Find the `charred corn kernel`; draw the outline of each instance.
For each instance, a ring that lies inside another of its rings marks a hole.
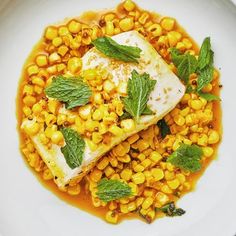
[[[219,142],[220,138],[219,133],[218,132],[214,130],[210,130],[208,133],[208,143],[210,144],[214,144]]]
[[[48,64],[47,57],[46,55],[38,55],[36,58],[36,63],[39,67],[43,67],[47,65]]]
[[[69,50],[69,48],[67,46],[63,45],[59,47],[58,50],[58,54],[62,56],[62,57],[66,55],[66,54]]]
[[[79,195],[81,190],[81,188],[79,184],[78,184],[74,186],[69,186],[67,190],[68,194],[71,195],[76,196],[74,195]]]
[[[60,55],[57,55],[59,54],[55,52],[49,55],[49,60],[50,64],[52,64],[57,63],[61,61],[61,59]]]
[[[60,37],[56,37],[52,40],[52,44],[56,47],[59,47],[63,42],[62,38]]]
[[[97,168],[100,170],[102,170],[106,168],[109,164],[109,158],[107,157],[103,157],[101,161],[97,164]]]
[[[52,114],[48,114],[45,118],[45,122],[48,127],[50,127],[54,124],[55,124],[57,120],[56,116]]]
[[[108,177],[115,173],[115,171],[111,166],[107,166],[104,171],[104,172],[106,176],[107,177]]]
[[[53,179],[53,176],[50,170],[49,169],[45,169],[43,172],[43,176],[42,174],[44,180],[49,180]]]
[[[163,19],[162,18],[161,25],[163,28],[164,29],[168,31],[174,30],[173,29],[175,25],[175,20],[172,18],[167,17]]]
[[[153,203],[154,199],[151,197],[147,197],[142,204],[142,208],[144,209],[148,209]]]
[[[36,103],[36,98],[30,95],[28,95],[23,98],[23,102],[26,106],[31,107]]]
[[[168,32],[167,36],[169,43],[171,47],[175,46],[181,39],[182,36],[179,32],[175,31],[172,31]]]
[[[161,190],[163,193],[170,194],[173,192],[171,188],[170,190],[170,187],[168,185],[164,184],[161,188]]]
[[[135,172],[140,172],[144,171],[145,168],[143,168],[145,167],[140,164],[136,164],[138,165],[134,166],[134,168],[133,168]]]
[[[70,33],[67,27],[65,26],[60,26],[58,30],[58,34],[61,36],[65,36],[69,34],[70,34]]]
[[[39,69],[37,65],[32,65],[28,67],[27,70],[29,76],[37,74],[39,71]]]
[[[39,114],[42,110],[42,106],[38,103],[37,103],[35,104],[34,104],[32,108],[32,112],[35,114]]]
[[[158,168],[152,168],[151,171],[152,176],[154,177],[155,181],[158,181],[164,178],[164,173],[162,169]]]
[[[121,125],[122,129],[126,132],[130,132],[134,130],[135,128],[135,124],[133,119],[126,119],[121,121]]]
[[[185,37],[182,41],[187,49],[191,49],[192,48],[192,44],[190,40],[186,38]]]
[[[135,6],[136,5],[132,2],[134,1],[128,0],[126,0],[123,5],[123,6],[125,9],[125,10],[129,11],[129,12],[134,10]]]
[[[210,93],[211,92],[213,87],[212,84],[208,83],[210,84],[205,85],[202,90],[202,92],[206,93]]]
[[[92,106],[88,104],[89,105],[81,106],[79,109],[79,114],[82,119],[86,120],[90,118],[91,117],[92,107]]]
[[[180,184],[179,180],[176,178],[176,179],[169,181],[167,181],[168,186],[172,189],[174,190],[178,188]]]
[[[40,128],[40,127],[39,123],[35,122],[27,124],[24,128],[24,130],[29,136],[33,136],[37,134],[39,132]]]
[[[92,141],[96,144],[100,143],[103,139],[103,137],[100,133],[96,132],[93,132],[92,135]]]
[[[69,31],[72,33],[78,33],[81,29],[81,24],[75,20],[73,20],[69,22],[68,27]]]
[[[24,106],[23,109],[23,113],[26,115],[24,116],[29,116],[31,114],[31,110],[28,106]]]
[[[82,62],[80,58],[74,57],[72,59],[71,57],[68,61],[67,67],[69,71],[73,74],[79,72],[82,66]]]
[[[162,33],[162,29],[160,25],[158,24],[151,24],[147,29],[148,32],[152,33],[153,36],[156,37],[160,36]]]
[[[197,143],[199,146],[207,146],[208,140],[208,138],[206,134],[200,134],[198,138]]]
[[[123,130],[119,127],[115,125],[111,125],[109,129],[109,133],[110,131],[113,135],[118,136],[122,136],[123,134]]]
[[[128,31],[132,30],[134,26],[134,22],[133,18],[125,18],[121,20],[120,19],[119,26],[120,27],[122,31]]]
[[[49,40],[53,40],[56,36],[57,38],[58,32],[56,27],[55,27],[50,26],[46,29],[45,34],[45,38]]]
[[[125,214],[129,212],[128,207],[128,205],[126,204],[120,204],[120,211]]]
[[[133,175],[132,176],[132,181],[136,184],[141,184],[145,182],[145,175],[141,172],[139,172]]]
[[[204,156],[209,157],[211,157],[213,155],[214,151],[215,150],[211,147],[203,147],[202,149]]]
[[[162,156],[160,155],[161,154],[156,151],[153,151],[150,155],[149,157],[151,160],[152,161],[155,163],[158,163],[162,158]]]
[[[96,182],[96,183],[100,181],[103,173],[102,172],[102,171],[96,168],[92,170],[90,174],[90,179],[95,182]]]
[[[149,167],[152,163],[150,159],[146,159],[142,161],[141,164],[145,169]]]
[[[89,140],[86,140],[87,143],[89,147],[92,151],[95,151],[97,149],[97,145],[92,141],[88,139]]]
[[[55,144],[60,144],[64,139],[62,133],[59,131],[57,131],[53,133],[51,137],[52,142]]]
[[[148,148],[149,146],[149,142],[143,139],[141,139],[137,141],[137,148],[138,148],[140,152],[142,152]]]
[[[131,179],[132,175],[132,170],[128,169],[126,169],[122,170],[122,172],[120,174],[121,178],[125,180],[125,181],[129,181]]]
[[[35,85],[37,85],[41,87],[44,87],[45,85],[45,83],[43,79],[39,77],[33,77],[32,79],[32,83]]]
[[[108,21],[106,24],[105,30],[106,34],[110,36],[114,35],[114,25],[112,21]]]
[[[200,110],[202,107],[203,106],[202,101],[197,99],[198,100],[191,100],[190,105],[194,110]]]
[[[174,115],[174,121],[177,125],[182,126],[185,124],[185,118],[184,117],[180,115],[176,115],[175,117]]]
[[[146,23],[150,16],[149,15],[147,12],[143,12],[141,16],[140,16],[138,20],[140,24],[144,25]]]
[[[136,210],[137,207],[135,202],[134,201],[129,203],[128,202],[127,207],[128,211],[131,212],[135,210]]]
[[[114,90],[115,86],[115,85],[112,81],[108,80],[105,80],[103,86],[104,91],[108,93],[112,92]]]
[[[162,205],[166,204],[169,200],[169,199],[168,195],[165,194],[161,192],[159,192],[156,194],[156,198],[158,202]]]

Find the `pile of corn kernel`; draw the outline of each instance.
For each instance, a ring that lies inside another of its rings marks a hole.
[[[104,14],[96,24],[88,25],[74,19],[64,25],[56,26],[50,26],[46,29],[38,51],[31,63],[26,69],[20,96],[22,100],[22,120],[36,118],[36,122],[25,130],[29,136],[35,136],[44,125],[45,132],[40,135],[41,142],[50,148],[52,144],[64,145],[63,136],[59,129],[60,125],[71,126],[89,139],[89,145],[92,150],[96,149],[98,144],[102,142],[109,144],[113,135],[120,135],[124,132],[133,130],[135,127],[132,119],[127,119],[120,121],[119,117],[124,113],[121,100],[117,99],[117,94],[125,94],[127,84],[120,84],[116,87],[106,72],[97,70],[85,70],[82,75],[92,88],[94,94],[89,104],[64,114],[59,114],[60,102],[46,98],[43,91],[52,81],[52,76],[62,74],[79,75],[82,64],[80,59],[91,47],[91,41],[102,35],[112,36],[125,31],[136,30],[144,36],[164,58],[175,73],[176,69],[170,60],[169,47],[175,47],[183,52],[188,52],[193,55],[197,54],[197,50],[190,39],[177,24],[175,19],[167,17],[153,17],[149,12],[141,10],[130,0],[125,0],[118,9]],[[160,207],[171,201],[175,201],[184,193],[191,190],[193,183],[191,179],[191,173],[181,170],[166,162],[166,158],[179,147],[180,143],[200,145],[204,153],[203,164],[214,155],[215,146],[220,140],[219,130],[215,130],[213,125],[214,121],[213,103],[199,97],[195,94],[185,94],[181,101],[174,110],[164,117],[172,132],[162,140],[158,126],[154,125],[132,136],[112,149],[108,154],[102,157],[94,169],[84,178],[86,184],[82,186],[76,181],[72,181],[66,189],[67,193],[71,195],[78,195],[83,187],[91,197],[94,207],[104,207],[108,210],[104,218],[111,223],[117,223],[122,216],[134,212],[138,212],[150,223],[156,216],[155,208]],[[131,188],[134,196],[106,203],[99,200],[96,195],[98,181],[104,177],[111,179],[120,179],[126,182]],[[42,174],[43,179],[52,180],[53,176],[35,149],[28,136],[24,136],[24,141],[21,148],[31,167]],[[218,83],[218,74],[215,70],[213,82],[204,88],[203,92],[211,92]],[[196,86],[196,75],[192,74],[191,79],[192,85]]]

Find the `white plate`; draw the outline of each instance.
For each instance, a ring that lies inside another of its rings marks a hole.
[[[233,236],[236,232],[236,170],[236,151],[235,147],[236,131],[236,111],[235,107],[236,95],[236,78],[235,74],[236,60],[236,11],[234,6],[230,1],[212,0],[207,1],[201,0],[197,1],[181,0],[177,1],[165,0],[139,0],[135,1],[142,7],[167,15],[175,17],[193,38],[200,44],[205,36],[211,36],[213,46],[215,53],[216,66],[221,68],[223,88],[222,94],[224,134],[220,147],[218,160],[212,163],[197,185],[196,191],[185,196],[178,204],[188,212],[182,217],[160,219],[149,225],[137,220],[126,221],[116,226],[110,225],[99,219],[89,214],[71,206],[62,201],[42,186],[24,163],[18,149],[18,136],[16,131],[15,100],[18,82],[23,64],[32,47],[40,38],[44,29],[48,24],[60,21],[68,16],[76,16],[86,10],[109,8],[116,6],[119,2],[118,0],[101,0],[97,1],[91,0],[72,0],[68,1],[56,0],[15,0],[11,1],[1,0],[0,5],[0,145],[0,178],[1,182],[0,193],[0,235],[5,236],[37,236],[92,235],[96,234],[106,236],[128,235],[147,236],[156,235],[165,236],[174,235]]]

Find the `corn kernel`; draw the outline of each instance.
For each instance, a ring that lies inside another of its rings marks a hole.
[[[47,57],[46,55],[38,55],[36,58],[36,63],[39,67],[43,67],[47,65],[48,64]]]
[[[142,208],[144,209],[148,209],[153,203],[154,199],[151,197],[147,197],[142,204]]]
[[[115,86],[115,85],[112,81],[108,80],[105,80],[103,86],[104,91],[108,93],[112,92],[114,90]]]
[[[167,194],[171,194],[173,192],[172,189],[171,190],[169,186],[165,184],[165,185],[162,186],[161,189],[162,192]]]
[[[29,76],[37,74],[39,71],[39,70],[38,66],[34,64],[34,65],[29,66],[27,69],[28,74]]]
[[[164,178],[164,173],[162,169],[158,168],[152,168],[151,171],[152,176],[154,177],[155,181],[158,181]]]
[[[150,16],[149,15],[147,12],[143,12],[141,16],[139,17],[138,22],[143,25],[147,22]]]
[[[108,157],[103,157],[101,161],[97,164],[97,168],[100,170],[102,170],[106,168],[109,164],[109,160]]]
[[[175,20],[172,18],[167,17],[163,19],[162,18],[161,25],[163,28],[164,29],[168,31],[174,30],[173,29],[175,24]]]
[[[150,154],[149,158],[151,159],[151,162],[152,160],[155,164],[158,163],[162,158],[161,154],[156,151],[154,151]]]
[[[100,143],[103,139],[103,137],[100,133],[96,132],[93,132],[92,135],[92,141],[96,144]]]
[[[129,212],[131,212],[135,210],[136,210],[137,207],[135,202],[131,202],[129,203],[128,203],[127,207]]]
[[[203,104],[201,100],[191,100],[190,104],[193,109],[196,110],[200,110],[202,108]]]
[[[125,10],[129,11],[129,12],[134,10],[135,6],[136,5],[132,2],[134,1],[128,0],[126,0],[123,5],[123,6],[125,9]]]
[[[90,149],[93,151],[97,150],[97,145],[92,141],[88,139],[86,141]]]
[[[176,175],[177,180],[178,179],[181,184],[183,184],[186,180],[186,178],[183,174],[179,173],[177,174]]]
[[[54,27],[51,26],[47,28],[45,34],[45,38],[49,40],[53,40],[56,36],[57,38],[58,33],[57,29],[58,28]]]
[[[80,58],[74,57],[72,59],[71,57],[68,61],[67,67],[69,71],[73,74],[78,73],[80,70],[82,66],[82,62]]]
[[[166,204],[169,200],[169,197],[165,194],[161,192],[159,192],[156,194],[156,198],[158,202],[162,205]]]
[[[55,115],[51,114],[48,114],[45,118],[45,122],[48,127],[51,127],[55,122],[56,124],[57,119]]]
[[[111,166],[107,166],[105,169],[105,171],[104,171],[106,176],[108,177],[115,173],[115,171]]]
[[[26,106],[31,107],[36,103],[36,98],[32,96],[28,95],[24,97],[23,102]]]
[[[89,105],[81,106],[79,109],[79,114],[82,119],[86,120],[90,118],[91,116],[91,114],[92,106],[88,104]]]
[[[206,134],[200,134],[198,138],[197,144],[200,146],[207,146],[208,140],[208,138]]]
[[[179,32],[173,31],[169,31],[167,35],[170,46],[173,47],[179,42],[182,36]]]
[[[128,205],[126,204],[120,204],[120,209],[121,213],[127,214],[129,212],[128,207]]]
[[[137,146],[140,152],[142,152],[148,148],[150,146],[149,142],[145,141],[147,140],[141,139],[137,141]]]
[[[46,169],[43,171],[43,175],[42,176],[44,180],[49,180],[53,179],[53,176],[50,170],[48,169]]]
[[[121,121],[121,125],[122,129],[126,132],[130,132],[134,130],[135,128],[135,124],[133,120],[131,119],[126,119]]]
[[[71,37],[70,33],[67,27],[65,26],[60,26],[58,30],[58,34],[61,36],[63,36],[70,35]]]
[[[114,35],[114,26],[113,22],[109,21],[106,23],[106,25],[105,30],[106,34],[110,36]]]
[[[148,32],[152,33],[153,36],[156,37],[160,36],[162,33],[162,29],[160,25],[158,24],[150,24],[152,25],[148,27],[147,30]]]
[[[57,63],[61,61],[61,59],[60,55],[59,55],[55,52],[49,55],[49,60],[50,64],[52,64]]]
[[[81,188],[79,184],[78,184],[74,186],[69,186],[67,190],[68,194],[74,196],[79,195],[80,191],[81,193]]]
[[[39,132],[40,128],[40,127],[39,123],[35,122],[31,123],[30,123],[24,126],[24,130],[29,136],[33,136],[35,135]]]
[[[134,166],[134,168],[133,168],[135,172],[143,172],[145,168],[143,168],[145,167],[140,164],[136,164],[138,165]]]
[[[105,218],[108,223],[116,224],[118,220],[118,214],[116,212],[112,211],[108,211],[106,214]]]
[[[176,178],[176,179],[169,181],[167,181],[168,186],[172,189],[174,190],[178,188],[180,184],[179,180]]]
[[[113,135],[118,136],[122,136],[123,134],[123,130],[119,127],[115,125],[111,125],[109,129],[109,133],[110,131]]]
[[[120,174],[121,178],[125,180],[125,181],[129,181],[131,179],[132,175],[132,170],[128,169],[126,169],[122,170],[122,172]]]
[[[134,22],[133,18],[126,18],[122,19],[119,23],[119,27],[120,27],[122,31],[128,31],[132,30],[134,26]]]
[[[102,171],[96,168],[92,170],[90,174],[90,179],[95,182],[96,182],[96,183],[100,181],[103,173],[102,172]]]
[[[213,88],[212,84],[208,83],[210,84],[205,85],[202,90],[202,92],[206,93],[210,93],[211,92]]]
[[[146,159],[142,161],[141,163],[142,167],[143,165],[145,169],[149,167],[152,163],[150,159]]]
[[[214,144],[219,142],[220,138],[220,137],[218,132],[214,130],[210,130],[208,133],[209,136],[208,141],[209,144]]]
[[[68,24],[68,28],[71,33],[75,33],[75,34],[79,32],[81,29],[81,24],[75,20],[74,20],[70,21],[70,23]]]
[[[211,147],[203,147],[202,150],[205,157],[211,157],[213,155],[214,151],[215,150]]]
[[[190,40],[186,38],[185,37],[182,41],[187,49],[191,49],[192,48],[192,44]]]
[[[184,117],[180,115],[176,115],[175,117],[174,115],[174,121],[177,125],[182,126],[185,124],[185,118]]]
[[[135,174],[132,176],[132,181],[136,184],[141,184],[145,182],[145,175],[141,172],[139,172]]]

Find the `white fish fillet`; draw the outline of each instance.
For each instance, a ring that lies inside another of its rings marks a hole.
[[[153,79],[157,81],[156,85],[149,98],[148,105],[155,114],[153,115],[142,116],[134,131],[130,133],[124,133],[124,136],[115,137],[109,146],[101,144],[96,151],[91,151],[86,143],[86,145],[83,162],[81,166],[74,169],[71,169],[67,164],[59,146],[55,145],[49,150],[40,142],[39,133],[35,136],[31,138],[36,148],[46,164],[54,176],[56,184],[61,188],[62,188],[74,178],[82,178],[96,163],[98,159],[116,145],[130,136],[144,129],[153,124],[155,124],[174,108],[181,99],[185,92],[185,87],[174,73],[170,70],[168,66],[162,58],[156,51],[149,42],[146,41],[142,35],[135,31],[130,31],[112,37],[117,43],[130,46],[138,46],[142,51],[139,63],[127,63],[114,60],[105,56],[95,48],[90,49],[82,58],[83,64],[83,70],[100,67],[105,69],[112,74],[114,83],[117,84],[122,80],[126,81],[131,77],[131,73],[134,68],[139,73],[148,73],[151,79]],[[25,120],[22,125],[23,128],[28,123],[33,121]],[[65,109],[61,109],[60,112],[65,113]]]

